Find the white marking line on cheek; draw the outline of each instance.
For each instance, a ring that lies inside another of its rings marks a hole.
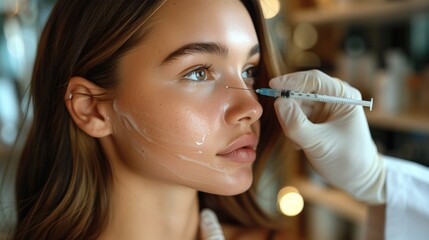
[[[181,174],[176,170],[170,166],[160,161],[153,161],[155,162],[164,168],[172,174],[180,178],[181,179],[191,182],[198,183],[201,181],[197,180],[187,177],[182,174]],[[149,159],[151,159],[150,157]]]
[[[178,171],[171,167],[161,161],[152,160],[157,158],[153,154],[148,151],[144,151],[144,147],[137,143],[134,143],[135,149],[137,153],[138,154],[143,158],[141,159],[146,159],[160,165],[161,166],[172,174],[182,179],[192,182],[200,182],[197,180],[193,180],[193,179],[182,176]]]
[[[203,136],[201,141],[196,141],[196,143],[195,141],[196,145],[201,146],[203,145],[206,139],[209,134],[210,131],[208,131],[208,132],[203,135],[205,136]]]
[[[118,114],[123,120],[126,123],[131,127],[133,131],[142,137],[142,138],[150,143],[155,145],[166,151],[171,152],[171,145],[158,143],[152,140],[148,135],[146,129],[140,130],[137,123],[133,119],[132,117],[125,113],[121,111],[114,105],[115,109]],[[145,147],[141,144],[137,143],[134,143],[135,150],[143,159],[147,159],[161,165],[163,167],[169,171],[173,174],[182,179],[192,182],[200,182],[197,180],[192,180],[191,178],[180,175],[176,170],[164,163],[160,161],[155,161],[152,159],[158,159],[155,155],[149,151],[144,151]],[[223,174],[225,175],[229,175],[229,171],[225,167],[221,166],[217,166],[213,164],[209,164],[199,161],[190,158],[180,154],[176,154],[176,156],[183,160],[199,165]],[[201,142],[201,146],[205,141],[210,131],[208,131],[203,137]],[[186,154],[196,153],[203,154],[203,151],[199,150],[197,151],[191,151]]]
[[[205,135],[200,142],[196,141],[196,143],[195,141],[196,145],[200,146],[203,145],[206,137]]]
[[[145,128],[142,129],[138,127],[135,121],[131,118],[126,116],[127,115],[121,114],[120,115],[125,122],[129,124],[128,125],[132,127],[132,131],[133,130],[139,135],[145,139],[147,141],[151,143],[156,143],[148,136],[147,132],[147,129]]]
[[[128,114],[120,110],[119,109],[115,101],[113,107],[114,105],[114,109],[117,113],[122,119],[126,124],[127,122],[130,127],[131,125],[132,130],[142,137],[147,141],[151,143],[156,144],[154,140],[150,137],[147,131],[147,128],[141,128],[133,118]]]
[[[121,117],[123,118],[125,122],[129,124],[134,132],[135,132],[140,136],[146,141],[158,147],[164,151],[170,152],[171,150],[171,145],[162,140],[163,141],[156,142],[151,138],[147,132],[146,128],[142,128],[142,130],[138,127],[136,123],[130,117],[126,117],[124,113]],[[204,152],[200,150],[198,151],[194,150],[196,151],[188,151],[187,154],[197,153],[201,154]],[[143,146],[140,144],[140,145],[136,147],[143,149]],[[180,142],[184,142],[182,141],[177,141]]]
[[[161,134],[163,129],[159,126],[155,124],[150,121],[150,115],[145,113],[145,119],[144,123],[145,127],[140,127],[139,125],[130,114],[120,110],[115,101],[114,104],[114,109],[121,118],[127,122],[129,126],[131,126],[132,130],[142,137],[147,141],[153,144],[155,144],[169,151],[170,151],[170,143],[164,139],[175,139],[175,142],[179,143],[183,146],[195,146],[189,142],[188,144],[184,144],[189,140],[185,136],[181,136],[177,134],[173,136],[172,135],[168,137]],[[147,128],[155,129],[160,137],[155,137],[148,133]],[[201,145],[204,143],[206,137],[209,133],[208,131],[202,141]],[[163,147],[162,143],[163,144],[169,147]],[[198,145],[196,141],[195,143]]]
[[[193,163],[193,164],[197,164],[218,172],[223,173],[227,175],[229,175],[229,173],[228,169],[221,165],[210,164],[208,163],[202,162],[202,160],[199,161],[188,157],[180,154],[177,154],[178,157],[182,160]]]

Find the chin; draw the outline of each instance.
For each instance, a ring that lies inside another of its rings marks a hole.
[[[221,193],[217,194],[219,195],[228,196],[232,196],[241,194],[247,191],[251,186],[251,181],[250,183],[243,187],[242,186],[234,188],[226,189]]]
[[[246,191],[251,187],[253,180],[253,175],[251,171],[247,171],[249,172],[239,174],[235,176],[231,176],[225,177],[219,181],[218,180],[219,184],[214,190],[213,188],[210,192],[217,195],[230,196],[237,195],[242,193]]]

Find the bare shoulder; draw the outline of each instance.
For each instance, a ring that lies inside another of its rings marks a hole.
[[[293,239],[288,237],[287,233],[283,231],[259,228],[247,228],[238,226],[222,224],[222,228],[224,232],[226,240],[288,240]]]

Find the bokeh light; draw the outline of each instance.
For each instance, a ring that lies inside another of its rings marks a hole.
[[[260,2],[262,9],[264,17],[264,18],[269,19],[270,19],[277,15],[280,11],[280,1],[278,0],[260,0]]]
[[[278,205],[280,210],[284,215],[289,216],[295,216],[297,215],[303,210],[304,206],[304,202],[303,198],[299,193],[299,191],[295,188],[290,186],[286,186],[279,191],[278,196]]]
[[[305,23],[301,24],[299,24],[295,29],[293,34],[293,38],[295,45],[299,48],[303,50],[307,50],[313,47],[314,47],[318,40],[318,35],[317,31],[313,25]]]

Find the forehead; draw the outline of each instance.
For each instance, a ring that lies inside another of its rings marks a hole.
[[[164,40],[169,37],[171,41],[182,42],[181,37],[187,38],[187,41],[212,41],[214,37],[220,40],[249,41],[257,41],[256,33],[250,16],[243,4],[238,0],[180,0],[176,1],[167,1],[154,15],[151,20],[151,26],[152,36]]]

